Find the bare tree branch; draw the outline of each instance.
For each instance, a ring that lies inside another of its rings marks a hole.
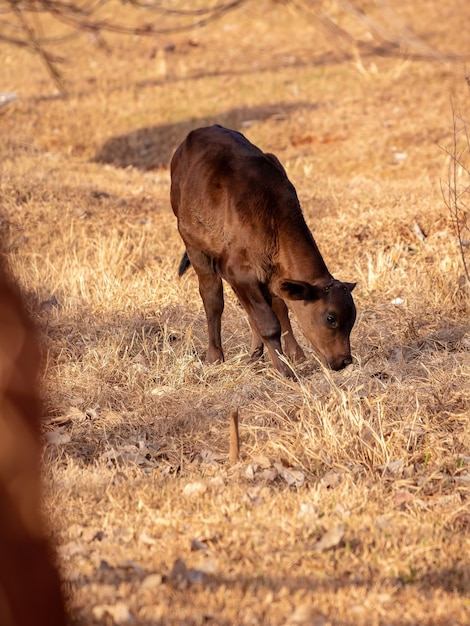
[[[442,148],[449,158],[447,182],[440,181],[441,191],[445,204],[451,215],[458,239],[459,249],[467,282],[470,285],[470,273],[466,256],[467,250],[470,245],[470,214],[465,199],[470,192],[470,168],[468,161],[470,154],[470,144],[468,130],[468,123],[463,119],[457,116],[452,99],[451,103],[453,130],[453,141],[450,149]],[[463,148],[459,148],[459,140],[463,135],[465,143]],[[462,176],[467,178],[468,184],[462,184],[460,180]]]
[[[110,10],[116,0],[0,0],[0,40],[19,47],[28,48],[39,56],[58,85],[62,88],[61,75],[57,67],[60,60],[52,56],[49,47],[63,43],[82,31],[95,33],[108,32],[124,35],[165,36],[203,27],[245,4],[251,0],[181,0],[177,3],[171,0],[120,0],[141,19],[143,10],[150,17],[145,24],[110,17]],[[414,51],[431,58],[443,60],[446,56],[427,46],[423,41],[401,22],[386,0],[376,0],[376,7],[387,26],[383,26],[356,6],[357,0],[337,0],[340,11],[355,18],[377,41],[391,43],[402,51]],[[284,4],[288,5],[325,30],[333,42],[357,57],[359,44],[366,45],[331,18],[324,10],[324,0],[283,0]],[[42,19],[45,15],[52,17],[56,23],[64,27],[65,32],[53,36],[44,28]]]
[[[200,28],[220,18],[225,14],[244,4],[247,0],[221,0],[214,2],[208,0],[198,8],[175,8],[168,6],[161,0],[132,0],[128,2],[130,8],[142,9],[149,13],[150,19],[145,25],[130,24],[110,17],[98,17],[98,13],[111,4],[111,0],[93,0],[82,2],[77,0],[0,0],[0,14],[3,18],[0,22],[0,41],[20,47],[26,47],[39,56],[59,88],[64,88],[57,65],[59,61],[49,51],[47,47],[63,43],[81,32],[91,32],[95,33],[110,32],[124,35],[163,36]],[[53,36],[44,33],[41,18],[45,15],[49,15],[68,29],[65,33]]]

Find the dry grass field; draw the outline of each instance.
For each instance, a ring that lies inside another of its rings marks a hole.
[[[160,39],[81,36],[58,48],[67,94],[61,96],[37,57],[5,45],[0,46],[1,91],[18,93],[18,101],[0,109],[1,229],[6,257],[39,330],[43,351],[45,513],[50,522],[73,624],[330,626],[470,624],[470,300],[453,220],[442,196],[454,138],[451,99],[457,115],[468,118],[470,91],[464,61],[470,59],[468,0],[393,2],[401,23],[417,35],[405,45],[377,44],[365,27],[333,2],[325,2],[325,12],[362,42],[358,47],[339,42],[312,18],[284,3],[265,0],[248,3],[206,28]],[[354,281],[358,319],[351,335],[354,364],[339,373],[323,370],[297,331],[309,358],[297,367],[298,382],[278,378],[268,361],[248,366],[250,332],[245,315],[227,287],[223,327],[226,363],[204,366],[208,335],[194,271],[176,277],[183,248],[169,202],[169,159],[190,128],[215,123],[236,128],[264,150],[277,154],[297,189],[305,215],[330,270],[340,280]],[[229,463],[229,417],[238,408],[240,420],[241,462]],[[398,32],[377,3],[362,2],[367,14]],[[459,169],[459,190],[470,183]]]

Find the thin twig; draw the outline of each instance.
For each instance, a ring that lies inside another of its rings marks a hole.
[[[231,410],[230,421],[230,449],[229,453],[230,463],[234,464],[238,462],[240,457],[239,430],[238,424],[239,420],[238,408]]]
[[[458,184],[458,171],[459,169],[466,174],[470,182],[470,171],[464,162],[464,156],[470,154],[470,147],[467,123],[462,118],[457,118],[452,98],[450,98],[453,128],[453,140],[451,150],[442,148],[449,157],[448,177],[446,183],[440,181],[441,191],[445,204],[451,215],[457,234],[459,248],[465,275],[468,283],[470,283],[470,273],[467,263],[465,246],[466,242],[464,235],[464,231],[469,229],[467,222],[467,206],[463,198],[466,196],[470,189],[470,184],[463,187],[463,191],[459,191]],[[458,142],[459,136],[463,133],[466,139],[466,147],[460,151],[458,147]],[[458,119],[462,122],[463,126],[459,129],[458,125]]]

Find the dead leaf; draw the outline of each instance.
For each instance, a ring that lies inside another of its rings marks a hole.
[[[99,416],[99,407],[91,407],[87,408],[84,414],[84,418],[91,420],[96,420]]]
[[[245,495],[247,501],[251,504],[261,504],[265,502],[266,491],[269,496],[269,489],[262,484],[257,484],[249,488],[248,489]]]
[[[188,570],[188,579],[190,584],[202,584],[204,581],[205,573],[200,569],[192,569]]]
[[[411,464],[403,468],[404,469],[403,474],[405,478],[411,478],[415,473],[415,468],[413,464]]]
[[[385,515],[382,515],[377,517],[374,524],[376,528],[385,532],[391,532],[393,528],[393,525],[391,520]]]
[[[82,525],[77,523],[73,523],[75,524],[70,525],[67,530],[67,533],[69,537],[81,537],[85,529],[86,528]]]
[[[118,565],[119,568],[125,570],[130,570],[136,573],[137,575],[142,576],[144,572],[144,569],[137,563],[129,559],[128,559]]]
[[[275,462],[274,466],[278,473],[285,481],[289,486],[294,486],[300,488],[304,484],[305,476],[303,472],[294,468],[286,467],[281,463]]]
[[[45,439],[48,444],[57,445],[65,445],[71,441],[71,436],[69,433],[65,432],[63,428],[59,428],[59,429],[52,431],[47,432],[45,435]]]
[[[191,541],[191,551],[201,551],[205,553],[209,552],[209,548],[207,544],[195,538],[194,537]]]
[[[123,527],[118,527],[113,530],[113,535],[114,539],[120,543],[127,544],[133,541],[135,533],[133,528],[127,526]]]
[[[77,554],[83,554],[85,550],[84,545],[80,542],[72,541],[58,547],[57,551],[59,555],[62,559],[68,559]]]
[[[183,496],[188,497],[197,497],[203,495],[207,490],[207,485],[201,482],[195,482],[186,484],[183,490]]]
[[[342,481],[342,475],[336,472],[332,471],[328,471],[321,480],[322,485],[328,489],[332,489],[339,485]]]
[[[179,557],[175,561],[173,565],[172,569],[168,577],[168,580],[172,586],[178,589],[182,590],[187,588],[191,582],[189,576],[189,572],[187,567],[183,559]]]
[[[165,385],[165,386],[156,387],[151,390],[150,394],[154,396],[164,396],[169,393],[173,392],[173,388],[169,385]]]
[[[344,535],[344,528],[342,524],[337,524],[329,529],[313,547],[314,550],[319,551],[325,550],[336,547],[341,541]]]
[[[78,422],[85,421],[86,417],[84,412],[77,408],[77,406],[72,405],[69,409],[66,414],[49,418],[43,423],[58,426],[63,426],[71,422]]]
[[[470,485],[470,474],[466,473],[461,474],[454,477],[454,480],[457,485],[462,485],[466,486]]]
[[[264,469],[261,474],[262,479],[266,481],[267,482],[271,482],[275,480],[277,476],[277,472],[272,468],[268,468],[270,469]]]
[[[386,471],[393,474],[401,474],[403,471],[405,465],[403,459],[397,459],[399,460],[391,461],[385,465],[379,466],[379,469]]]
[[[155,539],[148,535],[146,531],[142,531],[139,536],[139,542],[144,544],[145,545],[154,545],[158,542]]]
[[[405,489],[399,489],[401,490],[397,491],[394,497],[394,501],[395,505],[400,507],[408,503],[413,502],[415,498],[414,494],[411,493]]]
[[[218,570],[218,566],[217,562],[213,559],[206,559],[199,567],[200,570],[207,576],[215,575],[216,574]]]
[[[219,465],[225,461],[225,455],[220,454],[213,450],[205,449],[200,452],[200,459],[202,463],[214,465]]]
[[[94,606],[92,611],[95,618],[99,620],[103,619],[106,615],[110,616],[115,624],[122,624],[134,622],[134,619],[127,605],[123,602],[118,602],[114,605],[106,604]]]
[[[208,486],[217,493],[220,493],[224,491],[226,486],[224,480],[222,476],[213,476],[208,482]]]
[[[246,467],[245,474],[246,478],[253,481],[255,473],[256,470],[254,465],[250,464]]]
[[[453,494],[445,495],[438,497],[434,504],[439,507],[459,507],[462,503],[462,497],[460,493],[455,493]]]
[[[426,236],[422,228],[418,222],[414,221],[411,227],[412,232],[413,232],[420,241],[424,241],[426,240]]]
[[[141,589],[153,589],[162,585],[163,579],[161,574],[156,573],[150,574],[145,577],[142,582],[140,586]]]
[[[157,463],[152,459],[148,459],[137,446],[126,444],[127,445],[117,446],[108,450],[101,455],[100,459],[105,462],[108,467],[120,466],[121,467],[127,467],[133,465],[154,467]]]
[[[252,462],[255,466],[263,469],[267,469],[271,467],[271,462],[269,458],[263,455],[259,455],[252,458]]]
[[[76,407],[84,403],[85,402],[85,398],[82,396],[74,396],[70,398],[69,401],[72,407]]]
[[[284,626],[325,626],[327,622],[327,618],[320,611],[308,604],[303,604],[297,607]]]
[[[315,521],[319,516],[319,512],[318,507],[311,503],[301,503],[298,515],[298,519],[303,520],[309,522]]]

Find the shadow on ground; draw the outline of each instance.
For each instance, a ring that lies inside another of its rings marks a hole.
[[[289,117],[294,110],[301,109],[315,110],[320,106],[316,103],[306,102],[299,102],[292,104],[281,103],[274,105],[267,105],[252,107],[235,108],[215,116],[209,116],[180,122],[176,124],[166,124],[138,129],[127,134],[113,137],[107,140],[93,159],[94,162],[110,164],[123,168],[131,166],[144,170],[156,169],[160,167],[168,167],[173,152],[191,130],[200,127],[218,124],[242,131],[256,121],[263,121],[270,119],[277,121],[282,121]]]
[[[320,107],[319,103],[301,102],[287,104],[280,102],[274,105],[235,108],[219,114],[200,118],[185,120],[175,124],[164,124],[138,129],[124,135],[112,137],[106,141],[92,160],[99,163],[105,163],[124,168],[132,166],[142,170],[150,170],[168,166],[173,152],[191,129],[216,123],[242,131],[256,121],[265,121],[269,119],[282,122],[299,109],[314,110]],[[308,65],[319,67],[350,61],[354,58],[351,53],[335,49],[322,55],[305,60],[297,59],[291,65],[295,67],[304,67]],[[403,53],[399,46],[392,42],[385,42],[381,45],[372,45],[363,43],[359,45],[361,59],[373,59],[377,57],[403,58]],[[208,71],[183,79],[189,81],[209,76],[240,75],[252,73],[253,69],[244,67],[226,72]],[[145,89],[164,83],[177,82],[182,79],[168,78],[138,82],[135,87]],[[436,51],[435,56],[429,50],[424,54],[408,51],[406,58],[415,60],[423,58],[442,60],[449,57],[440,56]],[[258,67],[256,71],[273,71],[278,66],[271,61],[262,68]]]
[[[262,574],[258,576],[244,576],[228,577],[215,575],[202,577],[202,586],[210,589],[214,594],[221,588],[233,590],[242,589],[245,594],[252,593],[255,598],[260,591],[264,596],[269,589],[275,598],[282,589],[294,594],[300,590],[313,594],[305,604],[303,613],[294,611],[293,616],[298,615],[308,616],[309,621],[289,621],[288,624],[323,624],[327,622],[326,616],[315,608],[315,594],[332,593],[344,588],[368,589],[379,582],[372,577],[361,580],[356,578],[320,580],[314,576],[310,577],[293,575],[287,579]],[[192,618],[180,616],[181,622],[165,601],[160,599],[160,605],[167,608],[169,612],[161,623],[170,624],[183,623],[188,625],[204,623],[226,626],[234,623],[220,615],[214,615],[209,612],[203,616],[203,610],[198,603],[198,597],[201,591],[200,584],[183,584],[181,579],[172,579],[172,572],[167,575],[163,573],[160,594],[165,588],[173,598],[173,602],[180,596],[185,598],[184,602],[192,603],[195,612]],[[422,577],[410,582],[400,577],[384,579],[380,581],[384,588],[392,592],[397,601],[405,588],[411,586],[419,593],[428,593],[432,589],[448,592],[463,593],[459,586],[449,582],[449,578],[455,582],[455,577],[468,580],[469,568],[464,564],[454,570],[444,569],[431,570]],[[138,590],[145,577],[155,572],[147,571],[135,564],[125,567],[112,567],[103,561],[93,576],[93,580],[117,589],[120,584],[125,583],[132,589]],[[338,626],[352,626],[357,624],[357,613],[333,621]],[[393,623],[397,626],[409,626],[414,623],[413,616],[404,614],[400,619],[393,618]],[[78,619],[77,626],[96,624],[101,624],[100,620],[89,622],[90,616],[83,613]],[[443,626],[448,623],[447,619],[437,616],[433,624]],[[87,587],[90,583],[90,579],[83,577],[78,583],[79,587]],[[153,626],[155,621],[139,620],[140,626]],[[357,603],[356,608],[361,614],[364,607]],[[241,614],[239,623],[245,623]],[[269,619],[269,612],[264,616]],[[388,606],[385,610],[392,612]]]

